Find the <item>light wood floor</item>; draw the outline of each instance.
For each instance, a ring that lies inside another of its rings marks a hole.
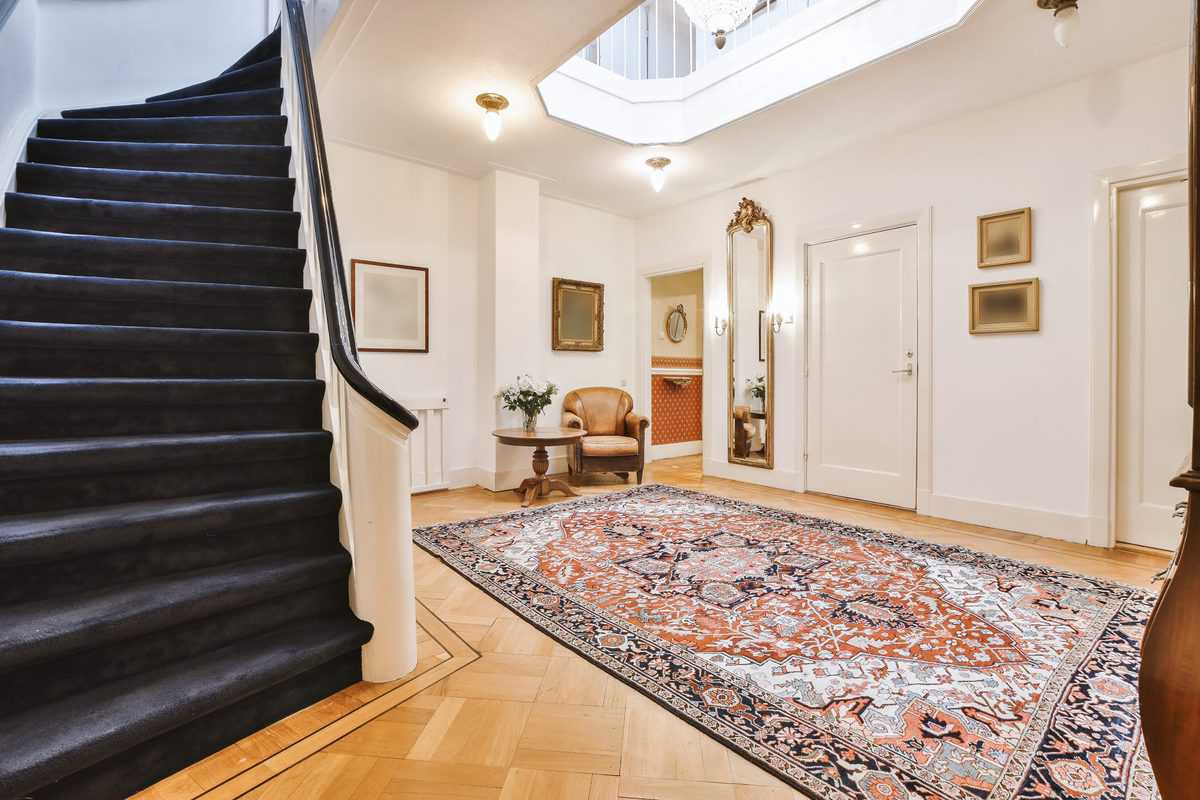
[[[268,800],[319,798],[360,800],[793,800],[802,796],[539,632],[423,551],[417,551],[417,596],[424,605],[422,663],[418,676],[384,688],[360,684],[317,706],[326,712],[318,721],[304,711],[143,792],[146,800],[241,797]],[[702,476],[698,456],[655,463],[647,470],[647,481],[677,485],[943,543],[964,545],[983,551],[1144,586],[1166,563],[1166,556],[1144,551],[1106,550],[931,518],[863,503],[795,493]],[[420,495],[412,501],[416,526],[472,518],[519,508],[515,495],[476,488]],[[588,494],[623,489],[616,481],[593,479],[581,491]],[[346,713],[331,721],[328,715],[341,706]],[[557,495],[537,505],[562,501]]]

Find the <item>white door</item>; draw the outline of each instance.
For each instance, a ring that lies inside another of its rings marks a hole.
[[[1163,549],[1176,548],[1182,521],[1171,518],[1174,504],[1187,498],[1185,491],[1169,487],[1168,482],[1181,471],[1191,446],[1191,412],[1187,403],[1188,271],[1188,195],[1186,182],[1177,181],[1121,192],[1118,197],[1116,533],[1119,541]]]
[[[916,370],[917,228],[911,225],[810,247],[808,263],[808,380],[806,473],[808,490],[909,508],[916,508],[917,385]]]

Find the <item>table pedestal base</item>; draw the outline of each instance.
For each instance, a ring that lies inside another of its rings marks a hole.
[[[528,507],[534,499],[548,496],[553,491],[559,491],[569,496],[575,497],[580,496],[568,484],[560,480],[548,478],[546,474],[549,464],[548,451],[543,447],[538,447],[534,450],[532,463],[535,476],[524,480],[520,486],[512,491],[522,497],[522,507]]]

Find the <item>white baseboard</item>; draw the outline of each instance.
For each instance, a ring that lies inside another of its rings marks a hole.
[[[658,445],[651,445],[650,452],[650,460],[653,461],[699,454],[703,452],[703,441],[698,440],[694,441]]]
[[[1026,508],[946,495],[932,494],[929,499],[929,515],[940,518],[1079,543],[1087,543],[1094,526],[1093,519],[1085,515],[1074,515],[1040,509]]]
[[[517,488],[524,479],[534,476],[530,465],[519,469],[505,470],[494,472],[480,468],[475,470],[476,479],[475,484],[494,492],[504,491]],[[549,466],[548,473],[552,475],[566,473],[568,460],[565,456],[552,456],[549,460]],[[464,472],[467,470],[456,470],[452,472]]]
[[[776,469],[760,469],[713,459],[705,459],[703,463],[704,474],[737,481],[793,491],[803,491],[803,476],[799,473]]]
[[[32,109],[26,109],[16,116],[16,121],[0,143],[0,178],[5,191],[15,191],[16,165],[24,159],[27,140],[35,131],[38,120],[43,115]],[[0,193],[0,225],[3,225],[5,220],[3,195]]]
[[[483,485],[482,480],[482,476],[483,470],[477,467],[464,467],[462,468],[452,468],[449,472],[449,488],[453,489],[466,488]]]

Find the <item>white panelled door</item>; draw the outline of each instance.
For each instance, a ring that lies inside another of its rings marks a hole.
[[[1171,518],[1175,503],[1186,499],[1186,492],[1167,485],[1183,466],[1191,446],[1191,412],[1187,403],[1188,271],[1188,183],[1177,181],[1121,192],[1118,201],[1116,534],[1119,541],[1163,549],[1174,549],[1178,543],[1182,521]]]
[[[907,508],[916,508],[917,383],[917,228],[913,225],[812,246],[808,257],[808,380],[806,473],[808,490]]]

